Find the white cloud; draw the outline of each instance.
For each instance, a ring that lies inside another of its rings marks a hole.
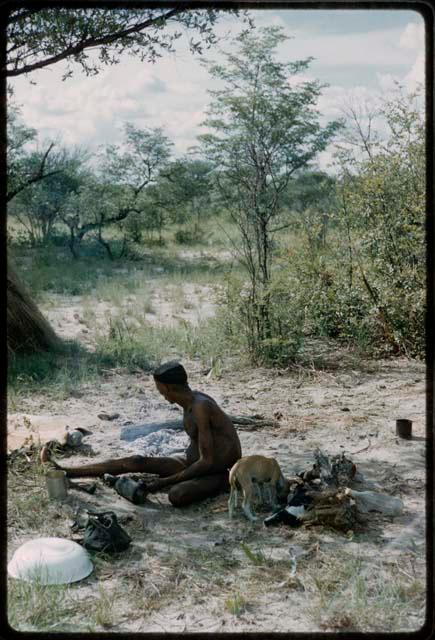
[[[384,92],[394,91],[397,82],[401,82],[408,91],[412,91],[416,88],[418,84],[423,84],[425,79],[425,55],[424,46],[425,42],[424,23],[422,22],[417,23],[413,21],[408,23],[402,32],[399,39],[399,47],[405,50],[412,51],[414,55],[409,71],[405,75],[377,73],[378,82],[381,88]]]
[[[323,65],[337,66],[346,65],[364,66],[371,65],[391,65],[398,66],[409,64],[410,54],[398,44],[401,32],[398,28],[388,30],[379,30],[374,32],[351,34],[336,34],[318,35],[311,37],[304,31],[294,33],[294,38],[281,45],[281,55],[290,60],[301,59],[312,56]]]
[[[117,65],[104,69],[97,77],[87,78],[78,69],[72,80],[60,81],[65,68],[61,64],[31,75],[36,84],[32,86],[24,76],[13,80],[17,102],[23,104],[23,115],[27,124],[36,128],[43,137],[61,137],[66,144],[86,145],[96,150],[100,144],[119,143],[122,139],[122,126],[127,120],[139,127],[162,127],[175,144],[177,153],[183,153],[196,141],[209,99],[206,89],[216,85],[198,59],[190,54],[186,46],[179,44],[176,55],[166,55],[153,65],[126,57]],[[351,94],[363,102],[374,93],[375,78],[380,91],[390,91],[395,77],[410,87],[423,80],[424,56],[423,25],[413,20],[403,29],[396,28],[354,33],[327,34],[307,28],[296,30],[289,28],[280,16],[271,11],[261,12],[261,24],[280,24],[294,37],[281,45],[280,57],[287,61],[314,56],[322,66],[321,81],[328,81],[328,71],[354,64],[355,78],[352,88],[340,86],[340,78],[323,91],[318,105],[324,122],[341,116],[341,108]],[[370,69],[371,86],[367,86],[358,79],[363,69]],[[215,49],[204,53],[208,58],[219,59],[219,52]],[[228,20],[219,29],[219,34],[229,30],[232,21]],[[244,25],[233,22],[233,34],[238,33]],[[395,74],[382,72],[386,65],[394,66]],[[322,164],[326,163],[331,154],[327,151],[321,156]],[[301,80],[314,79],[308,72],[301,75]],[[227,39],[221,48],[228,50],[231,45]]]
[[[377,74],[378,82],[384,96],[390,93],[394,93],[397,88],[397,84],[403,85],[404,89],[408,92],[414,91],[418,85],[424,85],[425,76],[424,67],[424,54],[420,54],[416,59],[410,71],[405,76],[401,76],[392,74]]]
[[[414,22],[409,22],[407,25],[401,35],[399,41],[399,46],[406,49],[421,49],[424,45],[424,23],[422,22],[418,23]]]
[[[416,88],[417,84],[423,84],[425,80],[425,53],[420,53],[417,57],[414,64],[411,69],[411,70],[405,77],[405,84],[410,91]]]

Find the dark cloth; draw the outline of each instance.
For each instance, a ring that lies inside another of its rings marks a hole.
[[[288,506],[308,506],[313,502],[313,498],[309,495],[307,495],[307,490],[313,490],[304,486],[300,487],[298,486],[293,493],[289,494],[287,502]]]
[[[175,361],[171,361],[161,365],[153,372],[153,376],[155,380],[164,384],[185,384],[187,381],[187,374],[183,366],[179,362]]]

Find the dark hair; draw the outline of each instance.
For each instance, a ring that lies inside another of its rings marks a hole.
[[[161,365],[153,372],[153,376],[156,381],[166,384],[185,386],[187,382],[187,374],[183,366],[178,361],[171,361]]]

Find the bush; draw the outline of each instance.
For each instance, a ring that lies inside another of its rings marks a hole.
[[[367,355],[380,356],[403,354],[414,357],[420,357],[424,354],[425,334],[424,325],[425,297],[423,288],[414,286],[404,278],[399,288],[371,268],[369,260],[361,269],[354,268],[349,272],[345,254],[340,244],[340,239],[337,235],[328,250],[317,256],[310,255],[303,244],[281,256],[279,274],[280,284],[273,307],[277,320],[285,324],[289,317],[303,314],[302,331],[306,336],[331,338],[348,345],[356,347]],[[375,303],[366,283],[380,302]]]
[[[250,297],[250,288],[239,277],[228,275],[219,300],[217,318],[220,323],[220,329],[225,339],[232,345],[233,349],[246,354],[252,362],[259,365],[284,367],[295,361],[303,343],[303,311],[294,299],[295,294],[285,280],[280,277],[272,278],[271,285],[267,293],[269,309],[270,335],[262,339],[258,339],[255,329],[257,309]]]
[[[192,229],[187,227],[177,230],[174,235],[174,239],[177,244],[190,245],[202,242],[204,239],[204,232],[200,229]]]

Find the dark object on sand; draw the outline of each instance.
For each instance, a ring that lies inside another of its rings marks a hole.
[[[87,549],[94,551],[111,552],[118,552],[127,549],[131,542],[130,536],[122,529],[117,520],[117,515],[113,512],[109,511],[107,512],[90,514],[84,533],[83,542],[83,546]]]
[[[330,456],[319,449],[314,452],[315,462],[311,469],[299,475],[307,483],[320,478],[320,486],[346,486],[352,482],[356,472],[356,466],[350,459],[345,456],[344,452],[333,456]]]
[[[289,494],[287,506],[277,511],[270,516],[264,519],[264,524],[266,527],[277,524],[282,523],[295,527],[301,526],[303,522],[302,518],[305,511],[313,502],[312,491],[309,485],[305,484],[306,485],[296,487],[294,491]]]
[[[299,517],[290,512],[291,507],[287,507],[280,510],[265,518],[263,522],[266,527],[282,523],[294,527],[298,527],[302,525],[302,521]]]
[[[117,477],[110,474],[104,474],[103,480],[106,485],[113,487],[118,494],[134,504],[142,504],[145,502],[147,493],[146,488],[146,483],[142,480],[136,481],[126,476]]]
[[[119,418],[119,413],[114,413],[100,412],[97,417],[102,420],[111,421],[116,419]]]
[[[86,483],[72,482],[69,478],[68,481],[68,486],[69,488],[78,490],[83,491],[90,494],[94,494],[96,490],[97,486],[98,485],[94,482],[90,484]]]
[[[313,498],[310,494],[311,488],[308,484],[304,484],[306,485],[296,487],[295,490],[288,495],[287,504],[289,506],[308,506],[313,502]]]
[[[396,434],[400,437],[404,439],[412,439],[412,421],[408,419],[396,419]]]
[[[318,449],[314,453],[315,462],[310,470],[299,473],[300,483],[289,492],[287,500],[287,506],[273,514],[264,520],[264,525],[268,526],[282,522],[291,526],[304,526],[320,525],[329,526],[335,529],[349,531],[357,521],[357,512],[354,499],[345,492],[344,488],[350,484],[356,473],[356,465],[342,453],[332,456]]]

